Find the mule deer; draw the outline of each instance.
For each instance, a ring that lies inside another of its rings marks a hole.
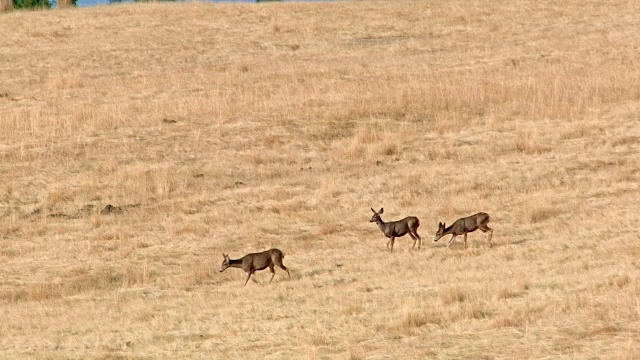
[[[375,222],[384,234],[389,240],[386,247],[392,254],[394,242],[396,237],[402,237],[408,233],[414,241],[413,246],[415,250],[416,240],[418,243],[418,249],[420,249],[421,243],[421,239],[417,232],[417,228],[421,225],[417,217],[411,216],[397,221],[393,221],[385,223],[380,216],[383,212],[383,207],[377,213],[372,207],[371,209],[374,214],[370,220],[370,222]]]
[[[480,212],[468,217],[458,219],[452,225],[448,227],[443,223],[439,223],[437,232],[434,241],[436,242],[445,235],[452,234],[452,236],[448,243],[448,248],[458,235],[464,235],[464,240],[465,250],[467,247],[467,234],[478,229],[487,234],[488,245],[491,246],[491,241],[493,230],[486,225],[490,221],[490,216],[486,213]]]
[[[239,259],[230,259],[228,255],[224,254],[223,253],[224,259],[219,271],[222,272],[230,267],[241,268],[248,274],[244,284],[245,286],[255,271],[262,270],[269,267],[272,275],[269,282],[273,280],[275,273],[274,266],[277,266],[286,271],[290,280],[290,274],[288,269],[283,263],[284,253],[280,250],[274,248],[269,250],[257,253],[250,253]]]

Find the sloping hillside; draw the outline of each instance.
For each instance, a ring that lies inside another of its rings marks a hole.
[[[0,310],[0,352],[5,358],[366,359],[439,358],[640,358],[640,244],[636,227],[640,222],[640,3],[636,1],[586,1],[428,1],[252,4],[142,4],[0,14]],[[283,250],[292,280],[278,268],[272,284],[268,270],[258,272],[244,288],[245,275],[239,268],[218,272],[223,252],[233,258],[273,247]],[[468,234],[469,248],[465,250],[460,238],[447,250],[448,236],[434,244],[437,226],[480,211],[489,212],[494,233],[491,248],[480,231]],[[386,239],[371,219],[371,208],[384,208],[383,221],[419,216],[422,249],[412,250],[409,236],[396,239],[393,255],[385,251]]]

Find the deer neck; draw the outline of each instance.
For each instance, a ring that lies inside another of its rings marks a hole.
[[[450,226],[445,228],[443,232],[443,236],[444,235],[452,234],[454,232],[453,229],[454,225],[453,224],[451,225]]]
[[[382,219],[378,219],[376,222],[377,225],[381,231],[385,232],[386,229],[388,224],[382,221]]]
[[[242,259],[230,259],[229,262],[229,267],[240,268],[242,268],[242,263],[243,263]]]

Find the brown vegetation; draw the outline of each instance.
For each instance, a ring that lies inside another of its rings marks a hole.
[[[13,8],[13,0],[0,0],[0,13],[5,12],[11,11]]]
[[[640,356],[640,249],[636,228],[640,221],[640,58],[640,3],[636,1],[453,1],[347,2],[259,4],[148,3],[48,12],[14,12],[0,15],[0,267],[1,353],[6,358],[262,358],[512,358],[515,353],[534,358],[636,358]],[[449,221],[480,211],[490,212],[494,248],[484,247],[482,233],[469,233],[469,250],[459,242],[446,251],[440,243],[424,242],[421,251],[410,251],[408,238],[389,256],[379,229],[369,223],[370,206],[386,207],[389,220],[412,214],[420,218],[422,238],[431,240],[443,218]],[[222,251],[243,254],[273,247],[283,249],[292,279],[267,284],[269,273],[256,273],[253,286],[242,287],[242,271],[216,273]]]

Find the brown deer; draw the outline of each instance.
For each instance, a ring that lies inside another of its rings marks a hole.
[[[269,282],[273,280],[275,273],[274,266],[277,266],[286,271],[290,280],[290,274],[288,269],[283,263],[284,254],[281,250],[274,248],[269,250],[257,253],[250,253],[239,259],[230,259],[228,255],[224,254],[223,253],[224,259],[219,271],[222,272],[230,267],[240,268],[244,270],[248,275],[244,284],[245,286],[255,271],[262,270],[269,267],[272,275]]]
[[[383,212],[383,207],[377,213],[372,207],[371,209],[374,214],[370,220],[370,222],[375,222],[384,234],[389,240],[386,247],[392,254],[394,242],[396,237],[402,237],[408,233],[414,241],[413,246],[415,250],[416,242],[418,242],[418,249],[420,249],[421,243],[421,239],[417,232],[417,230],[420,225],[419,218],[412,216],[396,221],[393,221],[385,223],[380,216]]]
[[[448,248],[458,235],[463,235],[464,237],[465,250],[467,247],[467,234],[478,229],[485,233],[488,232],[487,237],[489,246],[491,246],[491,241],[493,230],[486,225],[490,221],[490,216],[486,213],[480,212],[468,217],[458,219],[452,225],[448,227],[443,223],[439,223],[437,232],[434,241],[436,242],[445,235],[452,234],[452,236],[448,243]]]

